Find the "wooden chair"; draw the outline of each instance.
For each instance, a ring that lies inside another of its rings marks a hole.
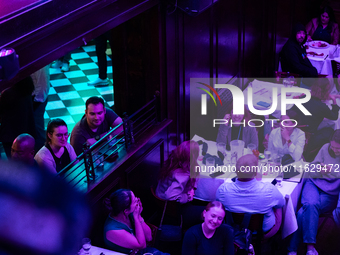
[[[169,201],[159,198],[155,193],[153,187],[151,187],[151,192],[154,198],[158,211],[161,215],[160,223],[158,227],[155,243],[155,247],[157,247],[158,241],[167,241],[165,242],[171,241],[176,242],[182,240],[182,225],[183,221],[181,211],[181,203],[174,201]],[[169,224],[163,224],[164,220],[169,222]]]
[[[264,214],[251,214],[251,217],[249,222],[248,229],[252,231],[252,243],[254,247],[255,253],[256,254],[261,254],[261,245],[264,235],[262,228],[263,226],[263,222]],[[233,222],[229,222],[227,216],[226,221],[227,219],[227,224],[231,225],[235,224],[237,225],[241,225],[243,221],[245,214],[246,213],[232,213],[231,211]],[[227,210],[226,214],[229,213]]]

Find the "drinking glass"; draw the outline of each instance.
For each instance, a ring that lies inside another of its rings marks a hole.
[[[277,187],[282,187],[283,176],[283,172],[280,172],[276,178],[277,184],[276,183]]]
[[[213,157],[210,157],[206,158],[206,166],[215,166],[215,159]]]
[[[248,149],[249,151],[250,149],[250,154],[253,154],[253,150],[256,150],[256,145],[251,143],[250,144],[249,143],[247,147]]]
[[[225,166],[229,166],[231,163],[231,151],[230,150],[226,150],[226,155],[224,159],[224,164]]]
[[[283,85],[287,88],[289,88],[293,87],[293,86],[295,82],[295,78],[293,76],[289,76],[288,78],[283,79]],[[292,93],[290,92],[286,92],[287,97],[288,96],[291,96]]]
[[[83,238],[82,241],[82,246],[84,251],[86,255],[89,255],[90,254],[89,251],[91,248],[91,240],[88,238]]]
[[[265,158],[268,162],[271,160],[271,153],[267,148],[264,152]]]
[[[225,157],[226,153],[226,144],[224,143],[217,143],[217,147],[218,151],[220,151]]]
[[[279,154],[277,154],[273,157],[273,161],[276,166],[281,166],[281,162],[282,158]]]

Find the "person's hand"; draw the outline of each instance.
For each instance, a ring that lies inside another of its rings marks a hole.
[[[225,114],[224,119],[228,121],[226,122],[228,123],[224,124],[228,126],[229,124],[229,122],[231,118],[231,114]]]
[[[281,134],[282,138],[286,141],[290,140],[290,136],[287,129],[285,127],[281,127]]]
[[[137,204],[139,209],[139,214],[141,214],[143,210],[142,202],[141,202],[140,198],[137,198],[138,200]]]
[[[307,41],[312,41],[313,40],[311,36],[309,34],[307,37]]]
[[[188,202],[192,201],[193,199],[194,193],[194,189],[192,189],[187,193],[188,197]]]

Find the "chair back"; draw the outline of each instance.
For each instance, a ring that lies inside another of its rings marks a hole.
[[[163,213],[163,217],[168,217],[177,219],[180,218],[181,214],[181,207],[180,203],[175,201],[168,201],[160,198],[156,195],[153,187],[151,187],[151,192],[153,196],[155,199],[154,200],[157,206],[157,209],[161,212]]]
[[[160,224],[159,224],[156,236],[154,243],[155,247],[157,247],[160,241],[173,242],[177,242],[182,240],[183,233],[182,230],[182,224],[181,203],[174,201],[169,201],[159,198],[155,193],[153,187],[151,187],[151,192],[155,199],[155,202],[158,208],[158,210],[161,214]],[[170,224],[163,224],[164,218],[172,223]],[[179,223],[176,226],[175,222]]]
[[[255,254],[261,254],[261,243],[263,239],[264,236],[263,229],[262,230],[263,224],[264,214],[251,214],[248,226],[247,228],[252,232],[252,243],[255,249]],[[244,218],[246,214],[249,215],[249,213],[232,213],[231,211],[232,221],[234,222],[228,222],[228,217],[226,218],[227,220],[227,224],[235,224],[240,226],[244,224]],[[226,215],[230,214],[227,210]]]
[[[264,214],[252,214],[249,222],[248,229],[254,232],[254,231],[258,231],[262,232],[262,228],[263,222]],[[239,225],[242,224],[243,219],[245,215],[245,213],[232,213],[232,216],[235,224]]]

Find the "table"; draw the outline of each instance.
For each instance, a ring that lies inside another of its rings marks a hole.
[[[282,187],[278,188],[278,189],[286,200],[286,203],[283,209],[283,216],[281,228],[282,228],[282,239],[288,236],[296,231],[298,227],[295,213],[297,209],[298,204],[303,185],[303,181],[297,182],[285,181],[285,179],[282,183]],[[217,149],[216,142],[212,141],[205,140],[205,139],[199,136],[195,135],[191,140],[198,141],[202,140],[202,141],[207,143],[208,147],[207,153],[213,155],[217,155]],[[231,178],[236,176],[236,173],[227,172],[221,175],[216,178],[222,179],[226,182],[231,182]],[[264,176],[262,179],[263,182],[270,182],[275,178],[273,177],[266,178]],[[303,180],[302,176],[303,174],[303,173],[299,174],[301,175],[294,178],[291,177],[292,181],[296,181],[300,178]],[[202,173],[205,177],[209,176],[209,173]],[[245,149],[245,153],[248,153],[248,149]],[[202,153],[200,148],[200,157]]]
[[[334,51],[336,46],[335,45],[331,45],[327,48],[323,49],[314,48],[309,46],[309,49],[305,50],[308,52],[315,52],[319,54],[324,52],[324,56],[313,56],[308,54],[307,56],[311,63],[317,70],[319,74],[323,74],[329,76],[333,76],[332,66],[331,64],[331,60],[329,56],[326,58],[327,54],[328,56],[329,54],[330,49],[333,53]],[[333,58],[335,60],[340,63],[340,55],[339,57]],[[339,46],[338,50],[338,52],[340,48]]]
[[[248,93],[249,87],[251,87],[253,91],[253,105],[255,109],[261,110],[268,109],[268,108],[258,105],[256,104],[261,101],[262,101],[267,103],[271,105],[272,103],[272,88],[275,87],[277,88],[277,98],[278,96],[277,106],[276,110],[271,114],[277,118],[280,118],[281,114],[281,88],[284,88],[283,84],[275,83],[273,82],[269,82],[274,79],[268,79],[268,81],[260,81],[255,79],[255,80],[251,82],[248,86],[243,92],[243,93],[246,105],[248,102]],[[290,99],[301,94],[302,93],[292,93],[292,94],[288,96],[286,94],[286,98],[290,98]],[[286,108],[287,110],[291,108],[294,104],[288,104]]]
[[[127,255],[125,254],[114,251],[108,250],[100,247],[92,246],[91,245],[90,254],[91,255],[101,255],[99,254],[106,255]],[[78,254],[79,255],[85,255],[85,253],[83,249],[81,249]]]

